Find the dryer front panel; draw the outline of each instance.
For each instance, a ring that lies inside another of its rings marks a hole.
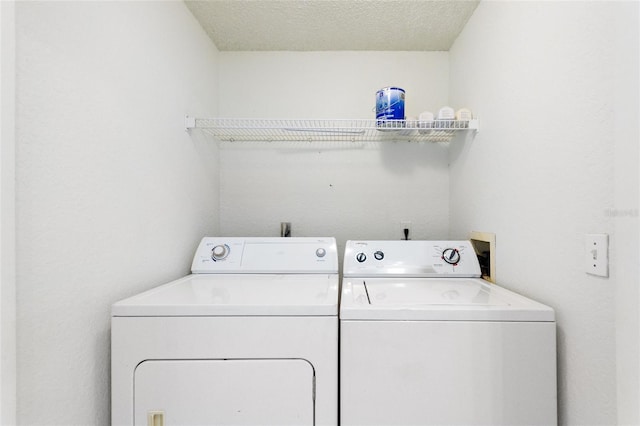
[[[218,360],[156,360],[144,361],[136,368],[134,378],[134,405],[136,426],[155,424],[188,426],[213,425],[254,426],[275,425],[310,426],[314,424],[314,371],[311,363],[301,359],[222,359]]]

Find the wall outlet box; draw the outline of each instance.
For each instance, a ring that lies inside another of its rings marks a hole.
[[[585,272],[592,275],[604,277],[608,277],[608,234],[587,234],[585,237]]]

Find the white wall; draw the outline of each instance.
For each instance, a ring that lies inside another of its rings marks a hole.
[[[15,265],[15,6],[13,1],[1,1],[0,6],[0,137],[2,141],[0,148],[0,424],[7,426],[16,424],[16,316]]]
[[[619,3],[486,2],[482,2],[450,53],[367,52],[217,53],[181,2],[20,2],[17,8],[17,122],[18,419],[21,424],[108,424],[109,304],[187,272],[194,243],[205,233],[222,235],[278,235],[280,220],[292,221],[294,235],[336,235],[341,247],[347,238],[400,238],[400,221],[413,221],[413,238],[466,237],[469,230],[497,232],[499,282],[557,309],[559,325],[560,420],[562,424],[638,424],[638,265],[624,259],[638,259],[637,229],[638,185],[637,72],[637,6]],[[407,112],[414,115],[450,102],[454,107],[469,106],[480,115],[482,130],[471,143],[453,143],[450,149],[436,144],[222,144],[220,151],[197,133],[183,133],[181,115],[241,117],[373,118],[374,92],[387,84],[407,88]],[[612,269],[610,279],[593,278],[582,273],[583,237],[586,232],[606,232],[612,235]],[[635,130],[619,117],[636,117]]]
[[[203,235],[217,232],[217,149],[211,144],[185,132],[183,117],[186,113],[203,116],[216,115],[217,51],[182,2],[18,2],[17,7],[17,215],[18,423],[28,425],[85,425],[109,423],[109,340],[110,306],[114,301],[188,273],[194,247]]]
[[[561,425],[638,424],[638,316],[637,311],[638,261],[637,219],[638,196],[638,81],[638,3],[606,2],[481,2],[450,52],[451,103],[466,103],[480,113],[481,131],[472,143],[451,145],[451,234],[462,238],[470,229],[497,233],[497,282],[555,307],[558,321],[559,416]],[[611,275],[609,279],[590,276],[583,272],[584,235],[590,232],[611,234]],[[608,212],[635,207],[635,217],[613,218]]]
[[[340,248],[347,239],[398,239],[402,237],[400,221],[412,221],[412,238],[446,238],[448,233],[448,182],[447,147],[435,144],[379,143],[233,143],[221,144],[220,224],[223,235],[279,235],[281,221],[291,221],[293,236],[336,236]],[[435,111],[448,100],[448,53],[440,52],[221,52],[220,57],[220,115],[226,117],[279,118],[375,118],[375,93],[384,86],[399,86],[406,90],[406,115],[417,115],[424,110]]]
[[[608,213],[614,227],[612,250],[616,257],[612,273],[615,280],[617,399],[618,425],[640,425],[640,251],[639,247],[640,235],[639,219],[640,163],[640,69],[639,65],[640,47],[640,2],[615,9],[612,14],[615,40],[613,44],[613,78],[615,82],[612,104],[615,112],[613,121],[614,143],[614,206]]]

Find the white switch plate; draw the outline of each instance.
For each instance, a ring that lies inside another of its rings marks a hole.
[[[604,277],[608,277],[608,234],[587,234],[585,240],[585,271],[589,274]]]

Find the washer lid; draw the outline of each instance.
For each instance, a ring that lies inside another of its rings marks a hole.
[[[485,321],[555,321],[554,311],[548,307],[498,286],[477,278],[448,278],[444,279],[430,278],[356,278],[345,279],[343,285],[340,314],[342,320],[434,320]]]
[[[112,316],[333,316],[337,315],[339,279],[337,274],[253,274],[207,275],[193,274],[116,303],[112,307]]]

